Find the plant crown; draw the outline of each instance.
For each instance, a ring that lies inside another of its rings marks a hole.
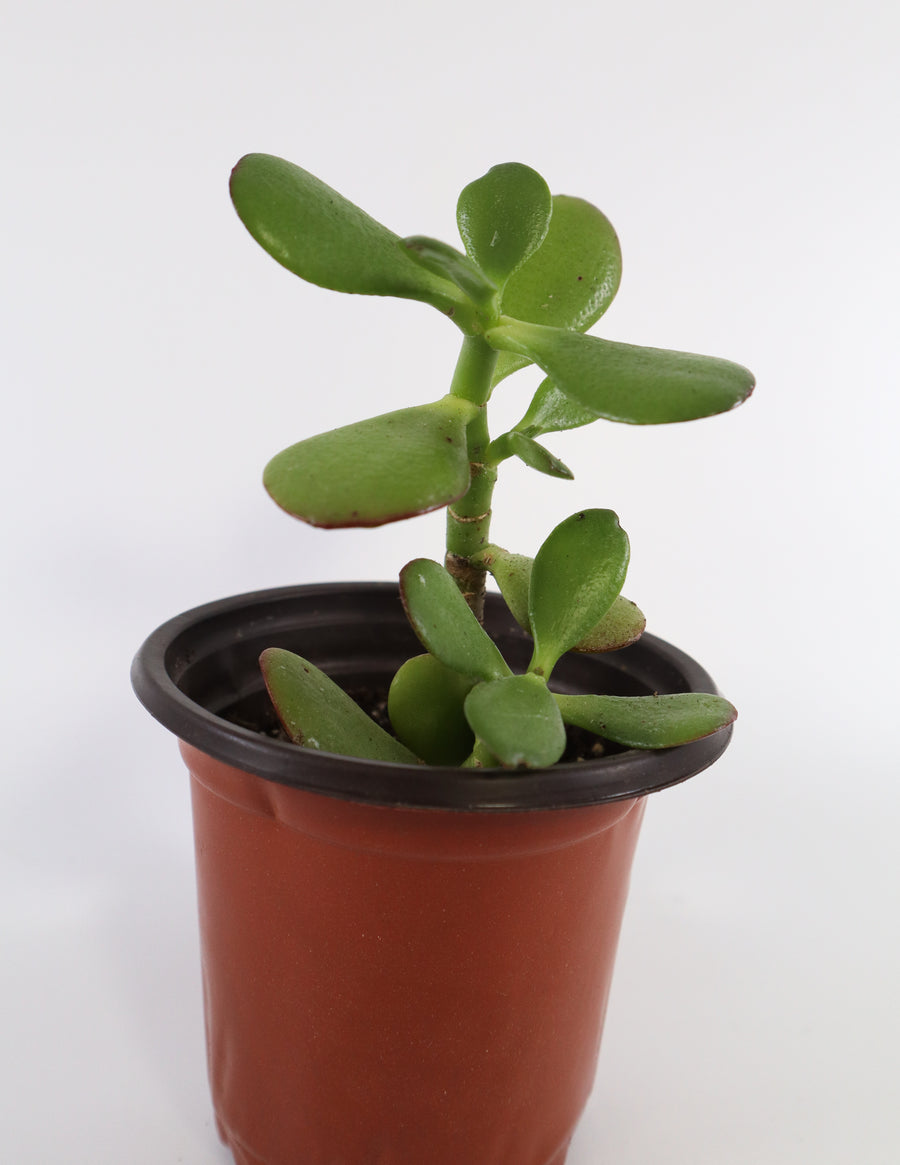
[[[585,334],[611,304],[622,274],[619,242],[608,218],[584,199],[551,194],[542,176],[521,163],[499,164],[461,191],[456,214],[464,252],[428,236],[399,237],[305,170],[274,156],[250,153],[231,173],[231,196],[241,220],[258,243],[284,267],[310,282],[335,291],[421,300],[445,314],[463,334],[460,354],[446,396],[303,439],[271,459],[263,481],[274,500],[291,515],[323,528],[375,526],[446,507],[446,560],[415,559],[400,572],[400,593],[411,625],[426,651],[402,665],[389,688],[388,711],[393,734],[385,730],[309,661],[280,648],[267,649],[260,660],[265,682],[285,730],[299,744],[345,755],[397,762],[486,767],[544,767],[558,762],[566,746],[566,724],[586,730],[605,740],[640,749],[673,747],[721,730],[737,715],[731,704],[716,694],[690,693],[637,696],[561,695],[547,685],[557,661],[568,651],[613,651],[636,641],[646,625],[641,611],[620,594],[629,558],[629,540],[611,509],[585,509],[558,524],[532,559],[490,541],[491,502],[500,464],[513,457],[549,477],[572,478],[572,472],[538,440],[544,435],[589,424],[599,418],[642,426],[695,419],[730,410],[748,397],[755,383],[749,370],[722,359],[620,343]],[[526,673],[514,674],[480,623],[488,572],[535,647]],[[546,374],[523,416],[509,431],[490,437],[487,407],[495,388],[511,374],[534,363]]]

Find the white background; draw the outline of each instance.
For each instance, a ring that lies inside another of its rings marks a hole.
[[[360,533],[312,531],[278,513],[258,484],[262,464],[283,445],[331,426],[443,394],[458,338],[441,315],[420,304],[336,296],[302,284],[265,256],[243,231],[226,198],[229,167],[251,149],[281,154],[312,170],[400,234],[427,233],[453,241],[456,193],[496,161],[521,160],[542,171],[553,189],[597,202],[617,226],[626,260],[622,291],[596,332],[614,339],[725,355],[755,369],[759,389],[741,411],[691,426],[645,430],[603,424],[547,442],[577,473],[571,484],[508,468],[495,511],[496,539],[528,554],[559,519],[587,504],[616,508],[633,541],[628,593],[649,615],[650,628],[699,657],[742,711],[731,750],[713,771],[653,799],[637,862],[596,1090],[571,1152],[569,1165],[888,1165],[899,1159],[898,1064],[897,427],[897,16],[884,2],[631,3],[337,5],[157,0],[153,5],[51,0],[5,13],[0,62],[4,629],[0,1107],[4,1159],[20,1165],[223,1165],[205,1088],[187,783],[172,741],[138,706],[127,685],[130,656],[150,629],[180,610],[233,592],[300,581],[392,577],[408,557],[440,554],[441,517]],[[505,394],[518,415],[531,381]]]

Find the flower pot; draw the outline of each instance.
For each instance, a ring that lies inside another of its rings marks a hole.
[[[300,749],[276,737],[256,661],[264,646],[298,650],[349,689],[383,690],[399,663],[420,649],[405,619],[394,584],[353,584],[272,590],[208,605],[173,620],[151,635],[134,662],[133,683],[145,706],[179,737],[192,783],[209,1071],[219,1131],[240,1165],[562,1165],[573,1130],[591,1089],[629,876],[646,793],[687,778],[711,764],[727,746],[729,732],[661,753],[629,751],[520,774],[383,764]],[[715,689],[708,675],[684,654],[646,634],[635,646],[607,656],[570,656],[558,665],[558,689],[637,693]],[[485,622],[513,667],[527,665],[529,644],[500,601],[489,597]]]

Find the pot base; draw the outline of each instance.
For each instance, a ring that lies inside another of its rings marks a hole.
[[[221,1141],[232,1154],[234,1165],[270,1165],[267,1161],[255,1155],[245,1148],[234,1136],[230,1134],[216,1114],[216,1126]],[[569,1147],[568,1141],[545,1165],[565,1165]],[[465,1165],[482,1165],[479,1161],[468,1158]]]

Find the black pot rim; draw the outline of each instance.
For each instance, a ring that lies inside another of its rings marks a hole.
[[[185,676],[205,655],[221,647],[223,626],[232,640],[241,640],[245,624],[257,633],[268,624],[274,641],[285,612],[300,604],[352,603],[370,597],[379,602],[399,600],[396,583],[340,583],[277,588],[234,596],[198,606],[165,622],[148,637],[134,659],[131,674],[134,690],[147,711],[181,740],[234,767],[278,783],[345,800],[399,807],[469,811],[510,811],[576,808],[641,796],[677,784],[706,769],[721,756],[731,739],[731,727],[687,745],[655,751],[629,750],[591,760],[558,764],[550,768],[515,772],[397,764],[347,757],[300,747],[235,724],[203,706],[182,690]],[[597,660],[614,660],[617,670],[665,674],[670,682],[653,690],[717,691],[708,673],[684,652],[646,632],[636,644],[607,656],[586,657]],[[511,620],[499,596],[488,594],[487,613]]]

